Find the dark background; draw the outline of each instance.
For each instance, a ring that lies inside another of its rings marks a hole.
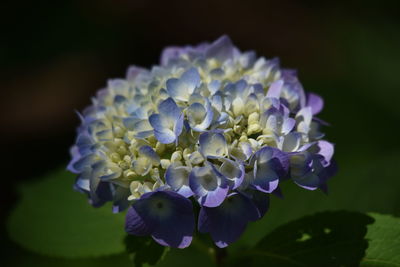
[[[354,175],[365,172],[363,165],[375,175],[372,179],[380,192],[400,189],[390,182],[396,177],[400,179],[396,164],[400,163],[398,138],[400,83],[400,21],[399,10],[394,3],[379,1],[337,2],[329,4],[322,1],[227,1],[169,1],[131,0],[61,1],[24,1],[2,2],[0,22],[2,40],[0,46],[0,113],[2,161],[1,165],[0,216],[2,223],[18,198],[15,188],[19,182],[32,179],[67,163],[69,158],[68,149],[74,140],[75,130],[79,122],[74,110],[81,110],[90,103],[90,97],[106,84],[108,78],[124,77],[127,66],[133,64],[148,67],[157,64],[162,48],[168,45],[195,44],[204,41],[211,41],[226,33],[241,50],[255,49],[258,54],[268,58],[278,56],[283,67],[298,69],[300,78],[306,90],[316,92],[324,97],[326,104],[321,117],[333,125],[326,130],[328,139],[336,144],[336,158],[341,168],[337,179],[349,179],[348,170]],[[400,197],[391,198],[392,213],[400,215]],[[374,210],[374,203],[366,204],[365,210]],[[352,169],[353,161],[358,163],[358,169]],[[391,178],[386,180],[382,178],[382,173]]]

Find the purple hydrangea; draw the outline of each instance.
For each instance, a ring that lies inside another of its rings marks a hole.
[[[126,211],[126,232],[135,235],[149,235],[161,245],[182,248],[190,246],[196,227],[195,218],[198,218],[197,229],[201,232],[209,233],[217,246],[224,247],[238,239],[249,222],[260,219],[268,210],[270,193],[280,194],[279,184],[289,179],[303,189],[327,191],[327,180],[336,172],[333,160],[334,145],[323,139],[324,135],[321,131],[323,121],[315,117],[323,108],[323,99],[314,93],[305,93],[295,71],[280,68],[278,60],[259,57],[253,52],[240,52],[226,35],[211,43],[204,43],[197,46],[169,47],[163,51],[160,65],[149,70],[133,66],[129,68],[125,79],[110,80],[106,88],[99,91],[92,104],[80,114],[81,122],[75,143],[71,150],[72,159],[67,169],[77,174],[75,188],[87,194],[91,205],[98,207],[111,200],[114,212]],[[193,205],[199,205],[199,209],[193,209]],[[199,210],[198,216],[193,213]]]

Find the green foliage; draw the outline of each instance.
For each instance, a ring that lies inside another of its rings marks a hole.
[[[399,156],[387,155],[378,158],[366,155],[361,157],[357,157],[353,154],[344,155],[339,152],[337,157],[339,165],[339,173],[329,181],[329,191],[328,196],[319,190],[309,191],[301,188],[290,181],[282,182],[282,189],[284,199],[280,199],[274,196],[271,197],[270,209],[264,217],[259,221],[249,224],[246,231],[239,241],[229,247],[231,253],[242,249],[242,247],[253,246],[264,236],[280,225],[302,217],[308,215],[327,210],[349,210],[363,212],[376,212],[393,214],[400,217],[400,210],[398,190],[400,187],[400,180],[395,174],[399,159]]]
[[[368,226],[368,231],[366,237],[367,240],[369,240],[369,245],[366,251],[366,254],[361,263],[362,266],[371,266],[376,267],[380,266],[384,267],[395,266],[400,266],[400,219],[391,216],[372,213],[371,216],[375,219],[375,223]]]
[[[7,266],[57,266],[61,267],[74,266],[110,266],[115,264],[120,267],[131,266],[147,266],[151,265],[164,266],[213,266],[213,260],[209,249],[202,241],[194,240],[192,246],[186,249],[167,249],[157,244],[150,237],[127,236],[124,230],[124,214],[113,214],[110,205],[100,208],[94,208],[88,204],[85,196],[73,190],[74,175],[62,170],[53,173],[43,179],[36,182],[21,185],[19,189],[21,198],[12,212],[7,222],[7,229],[11,240],[17,243],[21,248],[9,242],[0,245],[8,247],[9,252],[3,259]],[[129,254],[133,260],[129,258]]]
[[[156,265],[156,263],[163,259],[167,252],[168,252],[168,248],[161,246],[154,241],[151,237],[142,237],[127,235],[125,239],[125,243],[126,247],[128,253],[132,254],[135,267],[140,267],[144,265]]]
[[[21,198],[11,215],[7,223],[10,238],[25,249],[12,246],[14,254],[8,255],[6,263],[16,266],[36,265],[41,266],[107,266],[115,264],[122,267],[129,266],[214,266],[219,253],[224,257],[226,252],[213,249],[208,236],[198,234],[188,249],[167,249],[157,244],[149,237],[127,236],[124,231],[124,214],[112,214],[110,205],[97,209],[89,205],[84,196],[72,190],[73,176],[63,171],[59,171],[38,182],[22,185],[20,189]],[[255,266],[267,264],[271,266],[359,266],[400,266],[400,220],[394,217],[372,213],[368,215],[359,212],[345,211],[322,212],[295,220],[305,214],[330,208],[345,207],[355,210],[363,210],[362,204],[368,202],[367,194],[380,191],[379,184],[374,183],[375,171],[382,164],[378,161],[377,165],[355,170],[363,173],[363,181],[356,178],[350,181],[344,175],[333,187],[334,191],[346,181],[353,187],[362,182],[364,191],[359,191],[357,200],[352,201],[351,193],[333,194],[328,198],[320,192],[309,192],[287,182],[283,189],[287,200],[273,198],[272,209],[261,222],[252,224],[249,230],[241,240],[230,247],[227,255],[221,262],[229,266]],[[377,199],[369,204],[377,210],[396,212],[398,208],[394,205],[385,206],[383,201]],[[395,189],[386,191],[387,199],[395,198]],[[391,175],[380,171],[382,180],[390,179]],[[381,159],[382,163],[388,160]]]
[[[123,253],[110,256],[97,257],[93,258],[75,259],[68,259],[62,258],[52,257],[41,255],[21,249],[14,247],[12,249],[12,254],[7,256],[0,261],[3,265],[2,266],[24,267],[29,266],[52,267],[56,266],[59,267],[107,267],[111,266],[126,267],[132,267],[133,265],[126,253]],[[9,251],[11,246],[8,246]]]
[[[194,239],[190,247],[183,249],[171,249],[165,257],[157,266],[160,267],[166,267],[170,266],[177,267],[203,267],[205,266],[210,267],[215,266],[215,249],[206,245],[201,241]]]
[[[232,255],[228,262],[227,266],[259,266],[263,265],[276,266],[359,266],[360,262],[364,266],[400,266],[400,220],[391,216],[374,214],[366,215],[357,212],[338,211],[319,213],[296,220],[279,227],[262,239],[251,249]]]
[[[45,255],[70,258],[95,257],[122,253],[126,250],[123,241],[125,236],[124,227],[124,214],[112,214],[110,205],[100,208],[94,208],[87,203],[86,196],[73,191],[74,176],[63,170],[52,173],[44,179],[35,183],[25,184],[20,187],[21,198],[8,220],[7,227],[11,239],[23,247],[35,252]]]

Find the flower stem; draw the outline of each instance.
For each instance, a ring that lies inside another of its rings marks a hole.
[[[228,254],[226,248],[221,248],[215,247],[215,261],[217,266],[224,266],[225,260]]]

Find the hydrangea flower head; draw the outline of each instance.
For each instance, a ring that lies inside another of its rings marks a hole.
[[[195,218],[198,217],[197,227],[199,231],[209,233],[217,246],[224,247],[238,239],[248,223],[261,218],[268,209],[270,194],[280,192],[279,184],[288,179],[306,190],[326,189],[326,183],[335,170],[332,160],[334,149],[332,144],[322,139],[324,135],[320,130],[323,121],[315,117],[323,108],[323,99],[317,95],[310,93],[306,94],[294,71],[280,68],[278,59],[268,60],[262,57],[258,58],[254,52],[240,52],[226,35],[211,43],[205,43],[195,46],[165,48],[161,57],[161,64],[148,70],[134,66],[129,68],[125,79],[110,80],[106,88],[99,91],[92,101],[92,105],[83,111],[76,141],[71,150],[72,159],[67,168],[78,175],[75,184],[76,189],[87,194],[91,205],[98,207],[109,201],[113,202],[113,212],[119,212],[128,209],[126,217],[126,232],[136,235],[150,235],[161,245],[183,248],[190,245],[195,229]],[[199,216],[195,216],[192,202],[200,206]]]

